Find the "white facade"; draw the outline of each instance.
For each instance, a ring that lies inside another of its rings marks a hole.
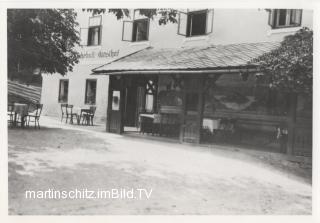
[[[74,67],[73,72],[70,72],[64,77],[59,74],[43,74],[43,80],[41,101],[44,105],[43,111],[45,115],[54,116],[60,116],[61,112],[58,99],[59,95],[59,83],[61,79],[65,79],[69,80],[68,95],[68,104],[72,104],[77,107],[81,107],[90,106],[85,104],[86,79],[97,79],[95,106],[97,106],[96,117],[96,121],[105,123],[106,117],[108,93],[109,77],[105,75],[92,75],[91,70],[112,60],[144,48],[150,46],[158,48],[166,48],[185,47],[206,44],[220,44],[243,43],[266,42],[281,41],[285,35],[292,34],[299,29],[304,26],[312,28],[312,21],[313,13],[309,10],[302,10],[301,24],[295,27],[272,28],[268,23],[270,22],[269,11],[262,9],[213,9],[212,32],[208,34],[192,37],[188,37],[178,34],[179,23],[162,25],[158,25],[158,17],[150,21],[147,41],[141,41],[131,42],[122,40],[123,36],[123,25],[124,20],[131,21],[133,17],[122,20],[118,20],[114,14],[107,13],[102,15],[101,23],[100,44],[96,46],[82,46],[77,48],[82,56],[79,63]],[[81,28],[81,36],[87,35],[89,20],[92,14],[78,9],[79,32]],[[283,20],[288,22],[289,16]]]

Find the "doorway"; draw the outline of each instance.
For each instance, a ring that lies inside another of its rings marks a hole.
[[[123,75],[118,77],[114,76],[110,76],[109,91],[108,109],[107,120],[107,131],[116,133],[131,132],[139,132],[140,128],[140,114],[147,114],[151,116],[157,112],[157,76],[149,75],[143,75],[125,76]]]

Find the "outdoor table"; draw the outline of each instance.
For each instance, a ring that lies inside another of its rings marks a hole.
[[[203,126],[204,128],[208,128],[213,134],[214,132],[214,131],[219,129],[220,127],[220,123],[221,119],[212,119],[204,118],[203,121]]]
[[[25,118],[28,114],[28,105],[26,104],[18,103],[14,103],[13,107],[14,117],[14,126],[18,125],[17,124],[17,116],[18,114],[21,118],[21,127],[24,127],[24,123],[25,119],[24,121]]]
[[[156,114],[150,114],[144,113],[146,114],[142,113],[141,112],[140,117],[145,117],[149,118],[154,119],[155,115]]]
[[[73,107],[73,113],[77,114],[77,124],[79,125],[81,120],[81,116],[82,118],[83,113],[90,113],[91,111],[89,108],[85,107],[86,108],[77,107]]]
[[[154,114],[140,114],[139,116],[140,128],[140,132],[143,133],[151,133],[153,132],[153,128]]]

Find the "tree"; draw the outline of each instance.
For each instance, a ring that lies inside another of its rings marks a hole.
[[[292,35],[286,36],[277,49],[265,54],[254,60],[260,67],[263,73],[269,77],[271,87],[283,92],[288,92],[289,116],[288,123],[281,128],[288,128],[288,138],[286,138],[288,143],[287,152],[288,154],[292,154],[294,145],[297,117],[297,94],[304,94],[308,96],[312,95],[313,69],[313,31],[307,28],[303,28]]]
[[[286,36],[278,48],[257,58],[253,62],[257,63],[264,74],[269,76],[270,82],[270,87],[291,93],[305,93],[310,94],[312,93],[313,67],[313,31],[307,28],[302,28],[294,34]]]
[[[159,15],[160,17],[158,21],[160,25],[164,25],[168,23],[169,22],[173,23],[177,23],[177,19],[176,18],[178,11],[174,9],[137,9],[135,10],[139,10],[139,14],[148,17],[146,18],[154,19],[155,16]],[[125,9],[108,9],[108,13],[113,13],[118,18],[116,19],[121,19],[125,17],[129,17],[130,13],[130,11],[131,10],[123,8]],[[85,12],[85,10],[94,13],[92,14],[96,14],[107,13],[106,9],[83,9]]]
[[[7,16],[8,56],[8,78],[16,77],[31,76],[35,68],[40,68],[41,72],[48,73],[58,73],[65,75],[68,71],[72,71],[74,65],[78,63],[79,55],[74,48],[80,42],[79,33],[75,28],[79,25],[76,21],[76,13],[71,9],[7,9]]]

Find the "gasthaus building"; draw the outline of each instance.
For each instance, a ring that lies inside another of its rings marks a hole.
[[[312,98],[299,94],[297,100],[290,100],[286,93],[270,89],[268,81],[261,73],[256,65],[249,61],[276,48],[284,36],[292,34],[302,27],[312,28],[312,11],[299,9],[203,9],[191,10],[183,9],[177,14],[178,23],[173,24],[159,25],[158,18],[150,19],[141,16],[138,10],[132,10],[130,18],[119,20],[112,14],[93,15],[79,10],[78,14],[81,34],[81,45],[78,49],[81,55],[80,63],[74,67],[74,71],[63,77],[59,75],[43,75],[42,101],[45,115],[60,116],[60,103],[66,103],[81,107],[93,105],[97,107],[95,115],[95,122],[106,122],[106,131],[120,134],[130,131],[153,134],[157,136],[175,138],[181,142],[192,143],[207,143],[224,142],[264,147],[272,151],[284,152],[295,155],[312,156]]]

